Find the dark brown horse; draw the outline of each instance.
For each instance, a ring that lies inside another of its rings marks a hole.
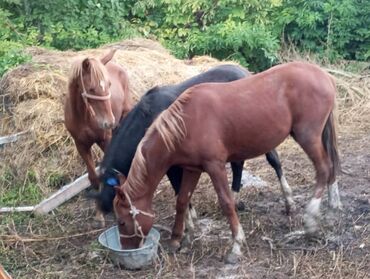
[[[154,220],[152,210],[152,202],[155,189],[170,166],[179,164],[184,170],[181,187],[176,206],[176,217],[171,239],[172,248],[178,248],[184,232],[184,216],[189,202],[202,171],[210,175],[222,209],[228,220],[231,228],[233,243],[231,251],[226,259],[229,262],[235,262],[241,254],[241,245],[246,240],[236,212],[233,199],[228,185],[225,162],[249,159],[263,154],[275,148],[290,135],[297,141],[312,161],[316,171],[316,184],[313,196],[306,208],[304,219],[306,233],[313,233],[317,231],[317,221],[322,195],[326,185],[329,186],[329,202],[331,207],[336,208],[341,207],[335,178],[339,166],[333,110],[335,102],[336,90],[332,77],[314,65],[297,62],[277,66],[251,77],[228,83],[206,83],[192,87],[156,119],[137,149],[127,181],[116,189],[117,193],[114,205],[120,231],[121,243],[124,248],[137,247],[152,226]]]
[[[104,151],[109,143],[112,135],[112,130],[118,123],[122,117],[128,113],[131,108],[131,101],[128,83],[128,77],[126,71],[119,65],[110,61],[116,50],[112,50],[101,59],[89,58],[85,58],[75,63],[72,68],[68,86],[68,93],[65,104],[65,126],[73,138],[79,153],[86,164],[88,173],[88,177],[93,187],[97,189],[99,186],[99,180],[95,170],[95,166],[91,151],[91,147],[95,143]]]

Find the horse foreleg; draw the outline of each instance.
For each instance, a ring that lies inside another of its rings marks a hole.
[[[92,155],[91,150],[91,146],[93,145],[87,145],[77,142],[76,141],[76,146],[78,151],[80,155],[84,161],[87,167],[88,177],[92,187],[95,189],[99,189],[99,180],[95,171],[95,164]]]
[[[210,176],[218,197],[222,210],[224,214],[228,219],[232,233],[233,244],[230,252],[225,259],[226,263],[236,263],[242,254],[241,249],[243,242],[245,242],[245,236],[237,215],[234,204],[234,200],[232,196],[231,192],[228,187],[228,183],[226,170],[224,165],[220,162],[216,163],[208,163],[205,169]]]
[[[174,190],[176,196],[178,195],[180,191],[183,173],[183,169],[181,167],[177,166],[172,166],[167,170],[167,175]],[[189,224],[191,224],[192,220],[197,218],[197,215],[195,209],[191,204],[189,201],[189,205],[188,214],[187,220],[189,220]]]
[[[277,151],[274,149],[269,152],[265,154],[266,158],[269,163],[274,169],[279,180],[281,189],[282,192],[285,200],[286,214],[290,215],[290,213],[295,211],[296,207],[295,208],[295,203],[292,197],[292,191],[283,173],[280,160]]]
[[[185,216],[186,214],[188,219],[190,214],[188,206],[190,199],[199,179],[201,172],[197,171],[190,171],[184,169],[182,177],[181,187],[179,193],[177,197],[176,208],[176,214],[175,221],[172,233],[170,245],[172,250],[174,251],[180,248],[180,244],[184,233],[185,225]],[[192,234],[193,227],[188,222],[188,229],[190,234]]]
[[[76,142],[76,146],[78,151],[80,155],[84,161],[87,167],[88,177],[91,184],[94,189],[99,190],[99,180],[97,175],[95,171],[95,163],[94,163],[91,151],[91,146],[93,145],[87,145]],[[96,220],[99,224],[99,226],[105,226],[105,220],[104,215],[101,209],[100,208],[98,201],[95,201],[96,209],[96,214],[95,218]]]
[[[104,152],[106,152],[106,151],[111,140],[111,131],[106,131],[107,134],[104,140],[97,142],[98,145],[100,149]]]

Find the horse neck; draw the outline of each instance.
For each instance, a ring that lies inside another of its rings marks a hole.
[[[151,208],[152,203],[155,192],[161,180],[171,165],[171,153],[166,149],[165,145],[160,143],[156,144],[156,148],[152,148],[146,151],[144,156],[146,163],[146,171],[147,175],[145,176],[142,190],[134,192],[135,194],[130,197],[133,201],[138,200],[144,200],[148,206],[148,208]],[[153,160],[153,158],[161,158],[160,162],[159,164],[157,160]],[[135,175],[134,171],[131,175]],[[147,140],[150,141],[150,139]]]
[[[102,169],[106,169],[107,173],[115,169],[117,170],[127,177],[137,148],[142,138],[144,137],[146,129],[150,126],[151,121],[148,116],[143,114],[137,104],[121,122],[110,142],[110,146],[107,150],[104,155],[103,161],[101,165]]]

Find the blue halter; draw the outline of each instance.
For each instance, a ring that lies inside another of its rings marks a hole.
[[[108,186],[112,187],[117,186],[119,185],[119,181],[118,179],[114,177],[109,177],[111,178],[106,179],[105,184]]]

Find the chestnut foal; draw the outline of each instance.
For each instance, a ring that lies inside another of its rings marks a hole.
[[[226,258],[226,262],[235,263],[242,254],[241,247],[245,239],[244,233],[235,210],[233,197],[228,185],[225,163],[231,161],[239,161],[256,157],[274,149],[290,135],[295,139],[312,161],[316,172],[316,183],[313,196],[305,209],[304,222],[306,233],[315,233],[318,229],[318,221],[320,205],[325,186],[329,186],[329,203],[332,208],[341,207],[336,179],[336,174],[339,168],[339,160],[336,141],[335,123],[333,114],[336,92],[335,84],[331,76],[315,65],[298,62],[294,62],[277,66],[251,77],[227,83],[206,83],[192,87],[180,96],[167,110],[160,114],[148,131],[138,147],[127,179],[123,185],[116,188],[117,195],[114,201],[114,207],[119,227],[122,248],[134,248],[140,245],[154,223],[152,204],[155,189],[170,166],[179,164],[183,169],[183,178],[179,194],[177,198],[175,223],[172,231],[171,244],[173,248],[179,248],[184,232],[184,219],[188,204],[202,172],[208,172],[219,199],[220,205],[230,224],[233,242],[231,250]]]
[[[74,140],[75,144],[80,155],[86,164],[88,173],[88,177],[94,189],[99,189],[99,180],[95,170],[95,165],[91,151],[91,147],[95,142],[104,152],[111,139],[112,133],[112,129],[117,126],[121,118],[129,112],[131,108],[131,99],[128,84],[128,76],[125,70],[119,65],[110,61],[116,50],[112,50],[101,59],[89,58],[85,58],[76,62],[72,67],[68,85],[68,92],[64,107],[65,117],[65,125]],[[104,223],[104,218],[98,207],[97,210],[97,219]]]

